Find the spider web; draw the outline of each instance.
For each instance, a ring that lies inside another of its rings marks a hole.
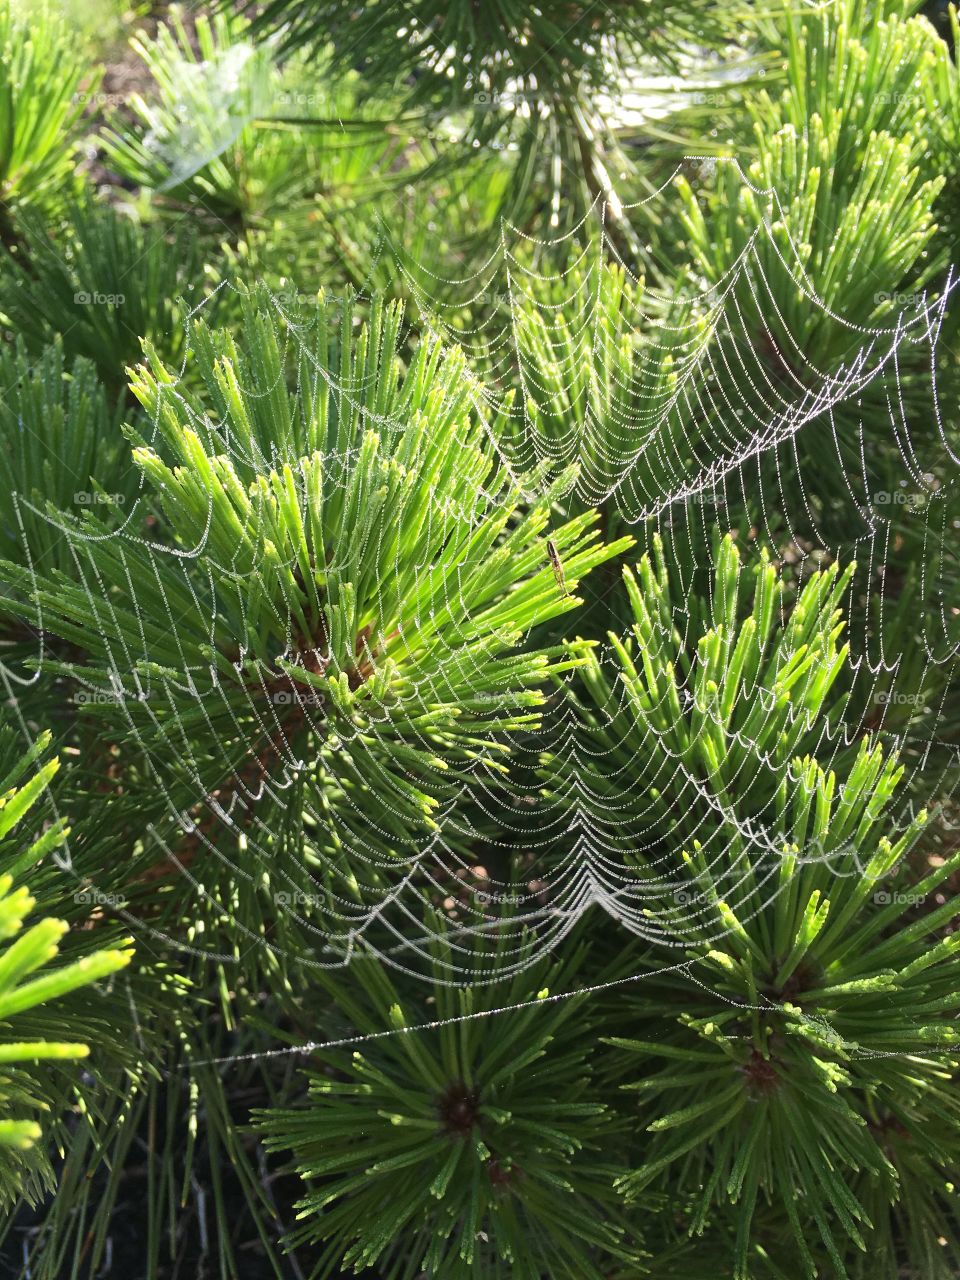
[[[948,549],[960,526],[955,456],[941,415],[936,354],[954,276],[933,296],[922,294],[887,327],[863,328],[828,309],[764,222],[723,279],[677,298],[647,285],[623,265],[611,307],[607,263],[619,261],[598,205],[599,244],[581,228],[549,244],[505,225],[499,254],[464,279],[439,279],[393,250],[420,316],[419,342],[432,350],[458,345],[467,355],[458,377],[498,468],[474,483],[470,505],[451,503],[441,483],[416,491],[436,547],[463,533],[471,546],[503,498],[503,476],[533,504],[570,474],[564,503],[574,512],[604,504],[610,521],[640,536],[634,560],[656,532],[677,549],[675,605],[692,595],[710,563],[705,528],[731,529],[732,512],[748,511],[749,527],[738,530],[747,571],[751,551],[765,544],[801,579],[821,562],[857,560],[845,603],[851,623],[851,705],[862,708],[857,719],[810,725],[805,743],[827,770],[867,731],[882,730],[930,799],[950,800],[957,747],[937,737],[937,706],[923,708],[920,690],[939,687],[958,653],[957,601],[951,605]],[[575,672],[563,671],[539,721],[497,732],[498,753],[479,748],[424,824],[398,843],[405,810],[379,829],[364,804],[365,788],[403,799],[404,781],[386,765],[399,741],[388,714],[371,711],[360,726],[331,704],[323,668],[298,667],[288,618],[285,650],[251,682],[242,651],[230,658],[242,679],[231,679],[226,664],[158,661],[155,630],[136,604],[146,586],[163,601],[169,633],[197,628],[212,652],[220,642],[210,575],[236,576],[237,564],[211,548],[212,498],[206,527],[192,546],[142,534],[143,492],[117,529],[101,534],[55,518],[108,655],[109,685],[88,681],[78,667],[76,700],[136,743],[142,784],[157,800],[140,842],[162,872],[242,946],[222,945],[213,929],[184,938],[93,884],[90,895],[150,941],[221,965],[246,965],[263,956],[292,959],[300,969],[343,967],[362,951],[405,973],[455,985],[507,980],[562,943],[590,912],[604,911],[625,933],[674,950],[685,945],[678,917],[702,922],[702,909],[679,870],[681,853],[701,840],[732,901],[747,895],[761,912],[778,893],[784,834],[759,820],[744,820],[660,736],[661,785],[688,802],[668,840],[648,807],[611,804],[591,784],[596,764],[579,728]],[[400,657],[416,670],[407,693],[418,708],[483,676],[483,645],[537,645],[538,623],[503,635],[495,601],[472,615],[470,589],[484,564],[468,557],[431,597],[431,563],[393,560],[391,578],[377,585],[383,601],[431,598],[431,611],[397,620]],[[297,388],[326,386],[344,421],[355,412],[397,452],[410,425],[402,413],[377,412],[377,370],[346,377],[324,366],[311,343],[310,324],[274,294],[270,304],[297,372]],[[894,516],[905,506],[931,578],[920,586],[922,653],[900,703],[900,654],[889,651],[885,581]],[[851,335],[851,353],[837,369],[819,369],[797,340],[761,345],[749,335],[790,332],[757,246],[766,237],[811,309]],[[232,433],[227,418],[197,417],[186,395],[189,356],[164,398],[212,449],[230,454],[241,474],[266,474],[287,460],[279,449]],[[139,626],[134,634],[119,627],[92,551],[106,543],[120,561]],[[351,541],[386,543],[398,512],[383,510],[373,524],[332,539],[325,573],[331,582],[356,562]],[[362,445],[350,444],[320,455],[327,498],[347,492]],[[550,555],[542,528],[540,558],[524,572],[545,600],[567,591],[564,565]],[[825,860],[837,876],[862,876],[865,867],[854,843],[802,850],[797,860]],[[623,588],[596,572],[569,585],[589,610]],[[875,442],[887,436],[902,468],[895,488],[874,470]],[[469,458],[474,441],[451,413],[446,458]],[[5,664],[4,685],[14,703],[42,678]],[[643,790],[642,758],[615,764],[624,792]],[[772,776],[774,765],[752,741],[744,741],[743,768]],[[823,450],[816,477],[808,477],[800,443],[814,432]],[[833,530],[837,510],[856,511],[860,532],[839,542]],[[262,556],[244,568],[250,582],[265,590],[276,568]],[[680,608],[673,621],[686,644],[698,640],[697,616]],[[294,476],[293,500],[305,517],[312,497],[304,469]],[[428,756],[436,740],[412,720],[403,731]],[[199,741],[231,743],[220,762],[199,759]],[[914,817],[910,802],[890,816],[892,840]],[[280,372],[273,385],[240,388],[263,401],[284,390]],[[251,901],[283,924],[275,933],[258,928]],[[819,501],[818,476],[834,478],[832,511]],[[46,659],[43,607],[37,607],[37,659]],[[58,857],[65,874],[76,876],[70,842]],[[621,681],[617,716],[635,716]],[[455,622],[444,634],[432,622],[443,611]],[[680,691],[683,715],[695,697],[689,685]],[[656,907],[674,901],[669,929]],[[598,648],[601,664],[615,658],[609,641]],[[424,630],[438,655],[428,670]],[[372,645],[367,682],[380,674]],[[540,271],[563,250],[566,266]],[[158,419],[150,443],[164,448]],[[672,179],[652,198],[669,200]],[[497,763],[510,760],[509,788]],[[554,762],[545,788],[542,760]]]

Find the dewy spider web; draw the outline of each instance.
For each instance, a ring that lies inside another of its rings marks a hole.
[[[713,286],[677,299],[646,286],[623,267],[626,283],[612,293],[615,309],[603,300],[604,261],[618,261],[617,245],[603,234],[597,251],[573,238],[587,225],[588,214],[576,230],[549,245],[570,244],[570,264],[550,276],[541,275],[511,247],[511,240],[549,247],[514,228],[504,228],[502,250],[471,277],[440,281],[425,265],[405,263],[398,249],[399,264],[428,324],[446,341],[457,341],[468,350],[473,364],[491,373],[491,387],[482,391],[495,412],[507,411],[517,424],[513,434],[496,442],[506,465],[522,473],[545,457],[553,464],[579,463],[578,491],[586,503],[613,501],[629,524],[658,517],[685,499],[711,495],[750,461],[787,444],[809,423],[829,419],[835,407],[852,402],[872,383],[895,376],[901,348],[924,346],[933,358],[953,280],[949,278],[938,300],[921,298],[889,327],[865,328],[827,310],[805,276],[800,257],[786,262],[766,220],[752,234],[747,248]],[[760,238],[767,240],[809,305],[857,337],[862,345],[832,374],[815,367],[795,340],[786,352],[771,352],[781,378],[771,376],[768,360],[743,335],[767,331],[768,316],[779,313],[775,295],[752,248]],[[663,447],[671,438],[673,415],[682,407],[686,419],[705,422],[704,456],[695,454],[685,472]],[[507,407],[492,389],[516,364],[523,395]],[[472,329],[453,323],[464,311],[492,302],[490,322]],[[929,388],[928,410],[935,416],[943,450],[957,464],[941,422],[935,384]],[[897,441],[907,428],[903,406],[888,400],[889,427]],[[617,338],[629,343],[632,363],[625,379],[609,345]],[[731,370],[752,394],[735,406],[725,396]],[[922,480],[906,439],[900,447],[911,482]],[[599,368],[611,383],[599,392],[590,386],[589,371]],[[537,360],[545,355],[557,377],[547,379]],[[729,160],[743,182],[754,189],[733,158]],[[633,339],[653,333],[657,336],[642,344]],[[653,489],[650,476],[665,483]]]
[[[390,451],[403,451],[410,404],[390,401],[378,353],[354,366],[327,367],[315,338],[317,314],[299,315],[277,296],[266,297],[285,355],[262,381],[224,389],[217,413],[198,414],[183,372],[162,381],[142,457],[163,501],[169,415],[193,430],[199,454],[229,456],[242,488],[295,460],[272,497],[295,506],[305,524],[322,475],[323,502],[339,514],[338,530],[323,530],[326,581],[347,581],[370,548],[388,548],[388,576],[376,583],[382,622],[393,619],[394,667],[382,662],[375,628],[358,637],[338,691],[327,684],[329,656],[306,661],[295,640],[304,620],[280,614],[277,582],[291,573],[270,537],[254,538],[254,516],[225,544],[212,484],[190,535],[166,542],[138,534],[145,493],[112,532],[61,522],[75,565],[76,592],[101,636],[103,681],[73,667],[78,703],[136,748],[140,783],[158,798],[138,850],[147,885],[162,873],[189,887],[199,911],[236,929],[244,946],[236,953],[197,932],[186,941],[129,905],[117,908],[134,931],[225,965],[291,953],[302,968],[346,966],[361,948],[414,975],[437,964],[429,944],[441,934],[449,948],[445,980],[452,984],[507,978],[562,941],[590,909],[606,911],[625,931],[673,948],[684,946],[683,916],[698,917],[698,901],[677,860],[697,844],[731,902],[748,895],[756,913],[782,891],[783,831],[738,814],[675,747],[674,729],[693,707],[710,728],[690,671],[678,672],[678,704],[663,701],[642,725],[621,678],[600,718],[624,737],[615,753],[602,732],[583,738],[573,672],[561,667],[541,721],[530,720],[518,699],[490,744],[453,740],[458,765],[428,814],[410,814],[410,785],[391,763],[412,747],[429,760],[438,747],[429,716],[398,718],[388,698],[390,679],[406,669],[404,695],[422,711],[445,689],[483,687],[491,657],[535,641],[536,626],[572,609],[545,548],[558,502],[577,512],[604,503],[609,521],[680,548],[672,616],[658,626],[693,649],[703,618],[681,608],[700,573],[698,532],[741,503],[753,513],[746,543],[776,548],[804,574],[817,546],[832,552],[830,530],[811,501],[797,440],[816,430],[833,443],[843,502],[855,507],[863,531],[836,551],[882,576],[889,528],[865,441],[878,438],[880,404],[903,470],[889,505],[907,505],[924,542],[945,552],[956,527],[956,470],[930,372],[923,402],[938,435],[935,458],[924,458],[900,371],[924,349],[931,371],[952,281],[886,329],[860,329],[829,313],[858,343],[838,370],[817,369],[799,344],[762,351],[744,335],[763,333],[776,298],[755,247],[767,224],[720,282],[682,298],[665,297],[625,272],[610,274],[616,247],[568,238],[568,265],[546,276],[533,267],[540,246],[505,227],[501,255],[477,275],[424,291],[425,269],[399,259],[423,318],[422,379],[436,379],[445,404],[472,403],[472,414],[446,413],[444,459],[473,477],[456,501],[434,476],[364,525],[350,527],[350,487],[367,445],[311,432],[310,412],[291,424],[280,411],[288,366],[311,412],[325,397],[335,420],[378,432]],[[851,702],[863,708],[860,726],[792,711],[785,722],[826,769],[896,702],[898,657],[884,650],[883,592],[858,611],[855,574],[837,587],[852,620]],[[539,511],[510,589],[532,601],[518,633],[500,601],[471,594],[497,549],[471,554],[507,490]],[[753,737],[735,730],[729,748],[740,761],[727,786],[765,788],[775,763]],[[922,621],[927,671],[954,661],[957,643],[948,600]],[[791,865],[826,861],[838,877],[869,871],[856,839],[798,850]],[[578,571],[585,552],[574,534],[557,555],[570,588],[594,605],[601,591]],[[236,430],[238,399],[267,405],[284,438]],[[936,743],[933,714],[918,737],[903,726],[897,743],[920,771]],[[411,558],[390,538],[413,503],[426,536]],[[657,789],[680,804],[666,839],[656,801],[642,794],[655,757]],[[465,552],[454,572],[435,582],[431,554],[458,537]],[[103,549],[126,593],[131,618],[122,619],[103,579]],[[222,600],[239,609],[237,648],[223,652]],[[492,296],[488,322],[466,331],[457,314]],[[797,264],[781,258],[810,307],[827,314]],[[603,776],[640,795],[636,804],[607,803]],[[478,423],[499,469],[474,468],[479,436],[467,423]],[[275,936],[253,926],[252,901],[284,923]],[[924,784],[930,795],[947,796],[953,760]],[[50,597],[39,596],[35,620],[41,659]],[[251,653],[251,637],[271,628],[283,643]],[[384,816],[364,805],[365,786],[388,798]],[[161,604],[162,628],[138,607],[148,594]],[[402,600],[430,601],[430,609],[397,616]],[[222,759],[203,758],[198,740],[222,744]],[[25,686],[22,670],[4,669],[7,691]],[[911,815],[900,813],[888,835],[909,831]],[[513,403],[498,389],[513,380],[522,390]],[[503,786],[499,756],[511,761],[511,786]],[[468,360],[439,355],[457,340]],[[804,769],[788,766],[788,786],[800,786]],[[596,651],[600,665],[617,656],[609,644]],[[650,906],[674,899],[667,921]],[[495,869],[519,853],[514,876]]]

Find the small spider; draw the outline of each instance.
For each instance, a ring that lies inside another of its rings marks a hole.
[[[547,540],[546,545],[547,552],[557,585],[560,591],[566,596],[572,596],[566,584],[563,566],[559,554],[555,545],[551,540]]]

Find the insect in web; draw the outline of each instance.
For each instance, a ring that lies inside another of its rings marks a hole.
[[[545,545],[557,585],[562,594],[570,597],[571,594],[567,587],[565,579],[564,568],[555,544],[551,540],[547,540]]]

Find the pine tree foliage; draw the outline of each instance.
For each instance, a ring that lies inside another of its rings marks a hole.
[[[3,1069],[0,1078],[0,1200],[7,1209],[20,1193],[36,1198],[55,1184],[45,1148],[37,1145],[43,1131],[35,1116],[51,1109],[51,1078],[41,1073],[37,1063],[72,1063],[89,1055],[89,1045],[51,1038],[54,1023],[46,1007],[73,991],[110,976],[128,964],[132,954],[127,948],[92,951],[68,964],[55,964],[67,922],[50,917],[27,923],[37,901],[21,882],[41,860],[52,854],[67,836],[62,822],[50,825],[38,838],[24,838],[23,822],[59,767],[55,758],[33,769],[51,741],[46,734],[0,779],[0,939],[4,945],[0,959],[0,1061]],[[8,760],[12,734],[5,726],[2,732],[3,757]]]
[[[152,83],[112,115],[100,140],[109,162],[125,180],[151,194],[151,213],[181,220],[185,209],[201,214],[205,231],[225,239],[218,283],[225,273],[243,279],[261,278],[295,296],[310,297],[306,282],[329,275],[358,289],[405,293],[392,258],[403,253],[415,274],[427,262],[432,287],[454,254],[481,260],[498,232],[495,216],[512,181],[505,153],[456,145],[452,162],[450,129],[445,123],[424,135],[416,130],[396,95],[372,99],[356,69],[337,65],[331,47],[309,60],[283,57],[275,40],[261,41],[242,15],[222,13],[192,17],[175,8],[154,36],[138,36],[133,44]],[[290,279],[292,262],[297,264],[299,282]]]
[[[23,346],[0,349],[0,476],[2,511],[0,518],[0,545],[6,558],[35,565],[41,572],[54,566],[70,573],[69,545],[48,513],[48,506],[77,516],[84,506],[121,508],[130,489],[121,457],[124,444],[116,416],[109,411],[106,395],[92,364],[81,357],[69,364],[59,338],[33,360]]]
[[[853,573],[833,566],[810,577],[783,620],[783,584],[764,556],[754,565],[752,590],[744,590],[737,547],[728,537],[719,548],[712,594],[690,609],[690,634],[680,634],[672,601],[677,598],[662,543],[625,579],[636,622],[627,641],[610,636],[617,661],[609,673],[594,655],[582,674],[587,691],[585,757],[596,763],[584,789],[608,823],[613,812],[650,888],[650,937],[695,959],[694,983],[672,982],[664,993],[674,1033],[612,1040],[624,1054],[614,1074],[637,1094],[649,1134],[641,1166],[620,1180],[629,1197],[671,1172],[669,1186],[700,1197],[689,1229],[701,1232],[716,1201],[740,1206],[736,1275],[747,1275],[752,1215],[759,1200],[773,1201],[790,1225],[807,1275],[818,1275],[808,1241],[815,1229],[839,1274],[847,1275],[842,1234],[865,1252],[868,1229],[880,1226],[901,1193],[917,1217],[907,1238],[919,1253],[934,1247],[929,1225],[944,1208],[954,1151],[952,1133],[938,1118],[953,1112],[948,1083],[958,1064],[955,1032],[941,1015],[955,1006],[958,937],[939,933],[955,914],[952,901],[917,918],[912,905],[929,900],[960,864],[957,854],[906,888],[902,867],[927,819],[923,813],[898,832],[891,802],[904,770],[868,738],[841,768],[824,768],[815,755],[834,749],[824,735],[843,704],[834,691],[847,657],[837,606]],[[873,1219],[858,1195],[867,1184]]]
[[[483,0],[138,7],[129,55],[110,46],[116,9],[81,33],[40,6],[0,4],[0,1271],[26,1280],[150,1277],[583,1280],[953,1280],[960,1274],[957,765],[960,615],[955,247],[958,126],[957,13],[934,24],[915,5],[838,0],[810,7]]]
[[[323,1052],[323,1070],[311,1073],[307,1102],[300,1110],[267,1112],[260,1118],[268,1148],[289,1149],[309,1190],[300,1205],[298,1236],[327,1242],[321,1275],[339,1266],[359,1273],[372,1266],[389,1279],[427,1274],[461,1277],[532,1275],[597,1278],[607,1273],[594,1261],[597,1248],[609,1262],[620,1254],[621,1213],[603,1148],[616,1128],[614,1113],[597,1098],[590,1081],[591,1038],[597,1032],[584,997],[550,1003],[554,983],[569,985],[583,959],[582,948],[561,964],[539,961],[508,985],[483,992],[449,988],[438,963],[431,1003],[405,1000],[379,963],[358,957],[356,988],[326,981],[351,1028],[378,1037],[361,1049]],[[418,1035],[416,1025],[441,1023]],[[501,1005],[517,1006],[504,1014],[492,1014]]]
[[[918,90],[943,58],[943,47],[924,20],[890,16],[865,26],[858,3],[844,4],[787,18],[788,82],[779,97],[762,91],[751,104],[755,156],[742,177],[737,166],[721,163],[708,213],[685,178],[679,181],[687,248],[700,279],[722,299],[745,354],[743,372],[734,364],[732,380],[741,394],[769,380],[768,403],[809,406],[825,377],[865,382],[863,394],[842,406],[831,423],[801,434],[800,448],[816,470],[816,507],[846,505],[846,485],[837,494],[836,468],[819,461],[836,456],[844,475],[856,477],[861,453],[855,423],[864,403],[883,413],[893,377],[890,352],[897,324],[909,326],[909,337],[896,360],[897,393],[916,414],[919,430],[929,369],[929,340],[943,320],[934,309],[928,319],[922,310],[927,289],[931,308],[949,259],[937,238],[936,205],[945,180],[934,166],[925,165],[927,120],[936,109]],[[896,450],[876,451],[870,461],[877,489],[889,489]],[[876,366],[880,376],[863,376]]]
[[[763,819],[780,831],[797,778],[786,779],[795,759],[832,751],[844,699],[832,696],[849,650],[839,643],[843,627],[839,606],[850,583],[853,565],[841,574],[837,563],[810,576],[785,619],[784,583],[764,553],[746,570],[734,540],[728,534],[720,544],[711,590],[706,598],[687,597],[688,623],[680,631],[676,603],[684,589],[670,571],[663,542],[655,537],[653,551],[623,577],[635,620],[626,637],[609,636],[618,663],[611,673],[590,644],[572,645],[586,659],[582,674],[585,699],[573,692],[582,712],[585,752],[591,762],[583,786],[592,817],[616,844],[620,828],[628,845],[638,834],[628,816],[642,830],[682,842],[701,839],[705,827],[736,864],[751,821]],[[642,793],[632,785],[636,776],[645,779]]]
[[[10,211],[32,206],[47,208],[61,200],[73,174],[76,126],[84,107],[79,91],[89,72],[85,61],[72,42],[66,25],[52,9],[45,11],[39,21],[31,22],[11,0],[4,0],[0,8],[0,189],[5,235],[10,235]]]
[[[957,867],[952,859],[907,890],[886,888],[905,841],[881,840],[862,877],[839,878],[823,862],[793,874],[798,886],[770,904],[761,888],[735,910],[720,898],[723,888],[696,848],[688,857],[689,888],[676,896],[696,903],[696,921],[671,931],[701,962],[693,971],[701,986],[677,984],[672,994],[673,1032],[655,1037],[626,1036],[611,1041],[622,1052],[616,1076],[638,1094],[641,1122],[649,1133],[642,1164],[621,1181],[629,1196],[677,1169],[669,1184],[698,1195],[691,1231],[701,1231],[713,1202],[738,1206],[737,1275],[746,1275],[753,1210],[759,1201],[772,1202],[791,1226],[805,1275],[819,1275],[808,1241],[819,1237],[839,1275],[870,1274],[867,1259],[880,1242],[893,1266],[892,1218],[903,1216],[899,1236],[934,1275],[952,1275],[959,1243],[951,1220],[956,1152],[952,1080],[958,1061],[954,1029],[941,1016],[955,1008],[957,938],[938,934],[955,909],[952,903],[916,920],[904,905],[934,893]],[[847,783],[822,821],[823,830],[850,811],[862,826],[877,793]],[[880,762],[864,753],[856,783]],[[849,1258],[848,1240],[866,1255],[860,1264]],[[822,778],[811,767],[806,778],[811,791]],[[722,922],[726,932],[720,945],[710,925]],[[694,1078],[707,1095],[690,1101]],[[795,854],[784,859],[787,869],[798,865]]]
[[[591,511],[551,528],[551,504],[571,480],[567,474],[534,503],[496,465],[485,424],[473,407],[462,356],[425,342],[404,370],[395,353],[402,316],[398,308],[376,309],[354,342],[349,308],[318,306],[311,329],[270,305],[266,293],[246,299],[246,347],[197,318],[190,331],[197,389],[188,388],[153,353],[130,383],[156,433],[156,448],[138,442],[132,454],[171,545],[103,537],[108,527],[90,510],[70,547],[77,565],[69,572],[6,565],[20,618],[82,651],[82,664],[51,660],[46,669],[78,681],[83,704],[140,777],[156,777],[185,812],[197,798],[231,787],[251,803],[263,780],[296,781],[305,811],[323,820],[313,837],[328,856],[347,855],[346,875],[357,875],[348,852],[371,835],[388,856],[412,846],[477,773],[495,785],[508,775],[508,735],[537,727],[548,681],[575,663],[561,648],[524,647],[527,630],[576,609],[578,580],[631,544],[630,537],[604,546]],[[546,547],[546,534],[565,564],[565,590],[559,591]],[[285,360],[294,386],[282,384]]]
[[[633,258],[644,252],[628,221],[620,217],[614,174],[626,179],[633,169],[630,153],[621,143],[614,86],[639,74],[676,74],[690,65],[690,40],[721,55],[744,13],[740,6],[664,3],[655,6],[622,0],[599,11],[581,3],[546,6],[515,0],[478,5],[468,0],[418,0],[401,12],[382,0],[351,10],[332,2],[306,8],[281,0],[259,7],[223,3],[223,10],[252,12],[252,31],[275,38],[283,51],[325,51],[333,75],[360,69],[366,82],[383,98],[399,100],[400,111],[422,115],[428,124],[453,122],[450,132],[461,146],[445,147],[440,167],[460,166],[473,148],[508,151],[512,180],[499,205],[499,213],[518,218],[533,205],[546,205],[550,220],[573,224],[593,200],[611,198],[619,242]]]
[[[695,379],[709,331],[708,317],[694,315],[689,304],[665,302],[620,265],[603,261],[603,256],[593,249],[575,254],[548,284],[512,278],[511,321],[516,349],[516,378],[523,390],[526,414],[512,421],[516,446],[522,450],[532,432],[558,463],[576,457],[581,470],[581,490],[604,495],[616,491],[620,510],[633,511],[652,506],[696,475],[704,450],[684,384]],[[620,487],[625,458],[640,463]]]
[[[617,64],[610,65],[611,44],[643,48],[661,55],[678,54],[685,37],[693,30],[702,41],[720,36],[722,15],[706,13],[706,8],[665,3],[652,10],[625,0],[600,15],[574,3],[549,12],[523,0],[506,0],[482,10],[461,0],[447,6],[424,0],[412,5],[406,16],[393,14],[383,2],[368,4],[360,14],[349,15],[332,2],[301,11],[287,0],[273,0],[256,14],[256,28],[277,33],[287,49],[304,46],[323,47],[333,38],[338,58],[347,66],[362,58],[370,65],[373,79],[403,78],[413,65],[428,75],[428,88],[414,86],[415,96],[423,97],[445,79],[444,92],[451,93],[461,87],[495,89],[527,76],[561,89],[566,77],[577,77],[593,89],[612,82]],[[412,38],[406,46],[397,45],[397,26],[407,24]]]
[[[960,77],[955,60],[950,54],[946,42],[934,43],[934,56],[929,74],[923,77],[917,77],[907,98],[908,103],[922,94],[924,102],[924,143],[931,153],[935,164],[946,179],[940,212],[949,236],[955,236],[957,202],[956,197],[958,176],[957,161],[957,142],[960,137]],[[956,8],[952,5],[947,8],[947,31],[952,49],[956,49],[960,29]]]
[[[0,312],[32,354],[37,355],[57,336],[67,355],[83,357],[95,365],[102,380],[113,390],[126,384],[125,367],[141,359],[144,338],[156,343],[172,363],[182,356],[186,305],[202,296],[201,256],[195,236],[184,230],[177,236],[176,249],[158,228],[140,226],[130,217],[87,197],[75,202],[61,225],[53,227],[33,216],[21,218],[21,241],[7,259],[0,287]]]
[[[174,8],[169,26],[161,26],[154,38],[136,37],[133,45],[153,78],[155,89],[149,97],[137,93],[128,105],[138,119],[136,132],[120,125],[107,129],[103,142],[109,160],[125,178],[173,203],[201,206],[231,230],[237,221],[246,226],[284,212],[299,199],[326,188],[349,187],[365,180],[375,167],[387,168],[398,146],[378,125],[358,123],[355,145],[346,145],[336,132],[270,127],[269,120],[349,119],[358,111],[348,76],[330,90],[305,75],[296,63],[280,68],[272,44],[252,41],[245,20],[220,13],[212,20],[201,14],[188,26],[185,14]]]

